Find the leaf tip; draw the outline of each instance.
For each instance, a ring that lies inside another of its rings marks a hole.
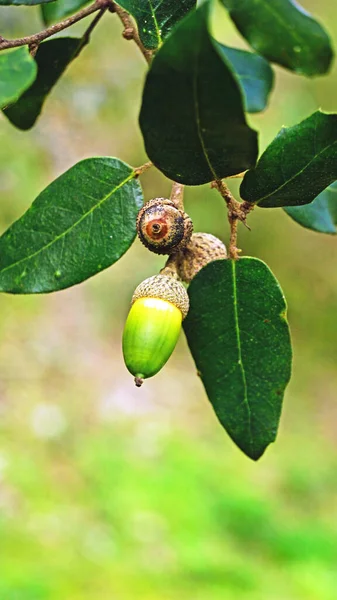
[[[264,454],[269,445],[275,441],[276,433],[272,440],[262,445],[249,444],[249,446],[245,446],[239,445],[240,450],[249,458],[255,462],[257,462]]]

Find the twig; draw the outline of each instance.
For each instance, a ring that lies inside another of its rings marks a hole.
[[[111,4],[111,0],[96,0],[93,4],[81,10],[77,13],[58,23],[53,25],[38,33],[28,36],[11,40],[7,40],[0,36],[0,51],[6,49],[27,45],[33,47],[40,44],[42,41],[67,28],[86,17],[98,11],[106,8]]]
[[[29,49],[30,55],[34,58],[36,54],[39,47],[39,43],[29,44]]]
[[[153,166],[153,163],[149,161],[149,162],[146,163],[134,169],[134,174],[135,178],[138,178],[140,176],[150,168]]]
[[[239,258],[239,254],[241,251],[237,246],[237,239],[238,221],[235,217],[228,215],[228,219],[230,224],[230,238],[229,251],[229,255],[231,259],[236,260]]]
[[[224,181],[220,180],[212,181],[211,187],[216,188],[224,199],[227,205],[228,213],[228,219],[230,226],[230,236],[229,255],[231,259],[238,260],[240,251],[237,246],[237,237],[238,221],[241,221],[249,230],[250,228],[246,222],[247,215],[254,209],[254,205],[245,201],[241,203],[235,199]]]
[[[152,60],[152,51],[144,47],[139,35],[137,28],[134,24],[129,14],[122,8],[118,5],[114,3],[114,10],[120,19],[124,26],[123,37],[128,40],[134,40],[144,57],[148,64],[150,64]]]
[[[183,210],[184,210],[184,200],[183,202],[184,194],[184,185],[176,182],[174,182],[172,186],[172,189],[170,198],[174,203],[178,209]]]
[[[246,172],[246,171],[233,175],[232,175],[227,178],[243,178]]]
[[[175,253],[169,256],[164,266],[160,271],[160,274],[164,275],[169,276],[177,280],[179,280],[179,276],[177,270],[177,263],[176,265],[177,258],[177,254]]]
[[[0,35],[0,51],[21,46],[28,45],[32,56],[35,56],[38,47],[41,42],[78,22],[84,18],[100,10],[100,12],[89,27],[83,38],[84,43],[88,43],[91,32],[107,9],[111,12],[117,14],[124,26],[123,37],[128,40],[134,40],[147,62],[151,63],[153,52],[145,47],[140,38],[137,27],[133,22],[129,14],[112,0],[96,0],[93,4],[81,10],[77,13],[60,22],[50,26],[44,30],[32,35],[10,40],[6,39]]]
[[[102,7],[89,26],[82,36],[82,41],[84,46],[85,45],[89,43],[91,34],[98,23],[101,19],[108,8],[108,5]]]

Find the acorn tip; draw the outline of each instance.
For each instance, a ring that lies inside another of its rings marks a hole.
[[[136,387],[141,387],[143,383],[143,379],[141,375],[136,375],[134,379]]]

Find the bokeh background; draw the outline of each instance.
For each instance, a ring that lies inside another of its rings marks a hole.
[[[133,289],[142,279],[160,270],[164,260],[147,252],[138,241],[116,265],[73,289],[44,296],[0,297],[0,600],[227,600],[337,600],[337,238],[304,230],[279,209],[260,210],[250,216],[251,233],[240,227],[240,245],[245,253],[265,260],[277,276],[287,297],[294,348],[293,378],[287,392],[278,438],[258,463],[248,460],[232,443],[218,423],[197,376],[183,336],[165,369],[138,390],[124,367],[121,350],[121,334]],[[107,14],[94,32],[91,43],[70,67],[49,98],[37,126],[29,132],[18,132],[0,115],[0,226],[2,232],[27,209],[38,193],[58,175],[85,156],[117,156],[136,167],[146,161],[137,120],[146,65],[134,44],[121,39],[121,26],[115,15]],[[276,67],[277,83],[267,112],[249,119],[261,132],[261,149],[274,137],[281,126],[294,124],[318,108],[337,111],[337,62],[328,77],[306,80]],[[186,206],[198,230],[209,231],[227,242],[228,228],[223,201],[207,186],[186,190]],[[39,8],[1,8],[1,34],[9,38],[40,30]],[[333,40],[337,41],[337,8],[335,0],[303,0],[303,5],[325,23]],[[222,10],[215,15],[214,26],[218,38],[229,44],[246,47]],[[142,179],[146,198],[169,194],[169,182],[152,168]],[[83,22],[63,35],[84,31]]]

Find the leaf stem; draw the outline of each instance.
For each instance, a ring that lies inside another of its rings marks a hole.
[[[177,280],[179,280],[180,279],[178,274],[177,267],[177,254],[173,252],[168,258],[164,266],[160,271],[160,274],[163,275],[169,276]]]
[[[138,30],[128,12],[126,11],[118,5],[114,3],[114,10],[120,19],[124,26],[123,37],[127,40],[133,40],[137,45],[144,57],[148,64],[150,64],[152,60],[153,55],[152,51],[146,48],[143,44],[139,36]]]
[[[52,25],[44,30],[35,34],[11,40],[7,40],[0,36],[0,51],[11,48],[27,45],[31,48],[33,48],[38,45],[44,40],[69,27],[86,17],[98,11],[104,10],[110,6],[111,6],[111,0],[95,0],[95,2],[89,6],[79,11],[79,12],[56,24]]]
[[[228,219],[230,226],[230,236],[229,255],[231,259],[236,260],[239,258],[240,249],[237,246],[237,241],[238,221],[241,221],[249,230],[250,228],[246,223],[247,215],[254,209],[254,205],[245,201],[241,203],[236,200],[223,180],[215,180],[211,185],[211,187],[216,188],[224,199],[226,203],[228,212]]]
[[[149,161],[149,162],[146,163],[134,169],[134,176],[137,178],[147,171],[147,170],[153,166],[153,163]]]
[[[87,29],[84,33],[82,37],[83,45],[85,45],[89,43],[91,34],[94,29],[105,13],[108,8],[108,3],[107,5],[102,7],[98,13],[92,21]]]

